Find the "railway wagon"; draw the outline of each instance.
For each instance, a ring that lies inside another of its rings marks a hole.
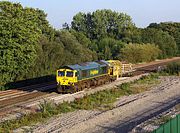
[[[68,92],[72,93],[83,90],[85,88],[89,88],[93,86],[97,86],[105,83],[108,82],[116,80],[117,76],[118,75],[112,75],[116,73],[112,73],[112,71],[110,76],[110,66],[108,62],[103,60],[99,60],[101,61],[89,62],[78,64],[72,65],[68,65],[61,67],[58,71],[57,69],[57,74],[56,78],[58,86],[57,90],[61,93],[68,93]],[[111,67],[112,69],[112,66]]]
[[[109,60],[107,61],[109,65],[109,75],[112,76],[116,76],[116,78],[118,78],[122,76],[123,72],[122,67],[123,69],[123,64],[118,60]]]

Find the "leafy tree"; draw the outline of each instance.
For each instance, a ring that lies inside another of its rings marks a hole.
[[[71,30],[70,33],[74,36],[75,36],[78,42],[85,47],[88,48],[91,46],[91,40],[85,36],[82,32],[78,32],[74,30]]]
[[[123,46],[124,48],[125,43],[121,42],[121,41],[113,39],[114,38],[105,38],[101,40],[100,40],[98,44],[99,55],[99,59],[106,59],[104,60],[111,59],[117,59],[120,54],[120,51]]]
[[[140,43],[138,44],[143,43],[142,40],[142,29],[140,28],[133,28],[131,32],[131,35],[130,33],[128,37],[125,38],[129,38],[131,43]]]
[[[173,36],[176,42],[178,49],[178,53],[180,56],[180,23],[174,22],[163,22],[159,24],[155,23],[151,23],[148,27],[149,28],[153,28],[161,30],[169,33],[169,35]]]
[[[103,10],[96,10],[95,12],[89,13],[86,14],[81,12],[77,14],[73,17],[72,25],[72,29],[73,29],[79,32],[83,32],[86,36],[92,40],[93,39],[101,39],[107,37],[119,39],[125,38],[126,34],[130,34],[131,29],[135,27],[131,20],[130,16],[127,15],[123,13],[120,13],[113,11],[105,9]]]
[[[56,33],[56,42],[62,42],[62,43],[64,47],[64,55],[66,59],[66,62],[63,64],[72,64],[88,61],[92,61],[90,60],[96,59],[96,57],[95,53],[88,49],[86,45],[83,44],[82,45],[83,41],[82,39],[80,43],[79,41],[77,40],[81,38],[78,38],[78,39],[72,34],[68,31],[67,30],[63,30],[61,31]],[[88,40],[87,38],[83,38],[86,40],[86,39]]]
[[[23,8],[20,4],[16,3],[15,4],[8,2],[4,1],[0,1],[0,16],[1,17],[0,22],[0,71],[1,75],[0,78],[1,84],[3,84],[7,82],[15,80],[19,74],[27,72],[28,69],[36,59],[37,55],[36,51],[37,45],[38,40],[41,34],[41,30],[39,29],[38,24],[34,21],[31,19],[35,20],[39,16],[32,11],[32,10],[25,8]]]
[[[158,45],[161,50],[162,50],[162,55],[161,53],[160,58],[172,57],[176,55],[177,51],[177,48],[176,43],[173,37],[166,32],[164,32],[160,30],[152,28],[147,28],[142,30],[142,42],[145,43],[150,43]]]
[[[37,55],[38,55],[35,61],[34,65],[30,66],[32,67],[28,69],[28,72],[23,74],[19,76],[19,80],[22,79],[24,79],[38,77],[51,74],[55,74],[56,70],[61,66],[63,65],[63,62],[65,62],[64,53],[64,47],[62,43],[60,42],[50,41],[44,36],[42,36],[39,41],[39,46],[37,50]]]

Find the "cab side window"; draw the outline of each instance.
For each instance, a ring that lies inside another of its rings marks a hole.
[[[68,77],[73,77],[73,72],[68,72],[67,70],[66,75]]]

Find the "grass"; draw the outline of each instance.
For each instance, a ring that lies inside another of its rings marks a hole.
[[[133,94],[138,93],[140,93],[148,90],[155,85],[159,84],[161,82],[157,79],[159,78],[159,74],[158,73],[154,73],[148,76],[144,76],[140,78],[142,79],[136,81],[130,85],[130,90],[131,90]]]
[[[86,96],[82,98],[78,98],[74,101],[69,103],[65,102],[61,104],[55,105],[53,102],[44,100],[39,106],[40,107],[40,111],[36,113],[34,113],[28,114],[20,118],[15,120],[5,121],[6,122],[0,124],[0,132],[11,132],[11,130],[24,126],[27,126],[35,124],[39,122],[42,122],[53,116],[64,113],[71,112],[77,110],[90,110],[94,109],[103,110],[108,110],[113,108],[113,104],[117,99],[118,98],[124,95],[128,95],[138,93],[145,91],[150,87],[159,83],[157,74],[151,74],[151,75],[143,77],[140,79],[136,81],[129,83],[124,83],[115,88],[108,90],[101,91],[91,95]]]

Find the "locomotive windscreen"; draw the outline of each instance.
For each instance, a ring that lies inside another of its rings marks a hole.
[[[65,72],[63,71],[58,71],[58,76],[60,77],[65,76]]]
[[[71,72],[67,71],[66,74],[67,77],[73,77],[73,72]]]

